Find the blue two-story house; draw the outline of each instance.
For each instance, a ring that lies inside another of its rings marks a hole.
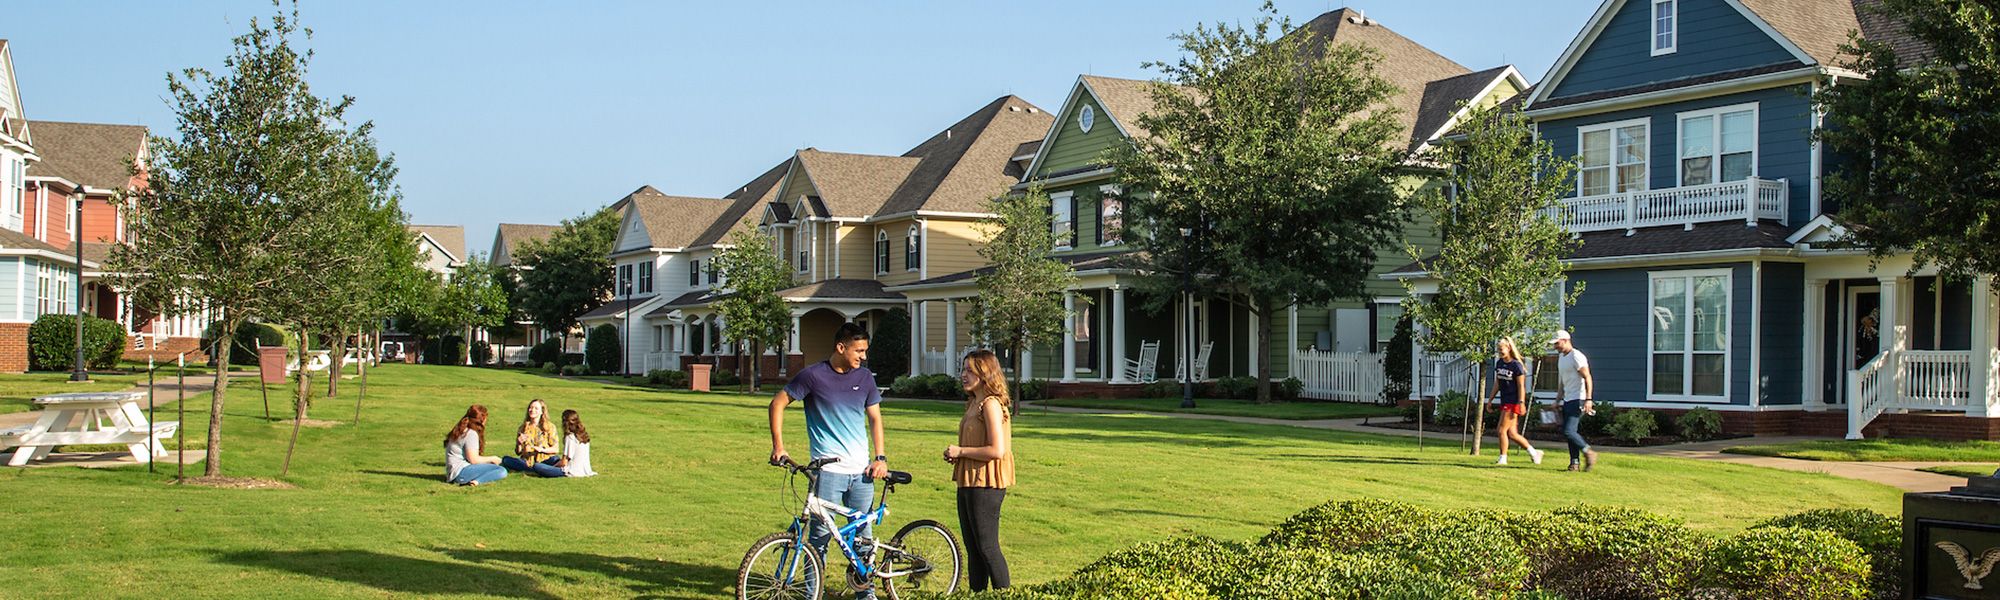
[[[1825,215],[1836,209],[1822,194],[1822,179],[1842,162],[1811,138],[1823,120],[1808,100],[1811,93],[1827,85],[1867,85],[1837,50],[1851,32],[1913,49],[1897,24],[1857,8],[1867,0],[1606,0],[1542,82],[1525,95],[1523,109],[1559,153],[1580,159],[1575,191],[1562,208],[1582,247],[1572,256],[1567,285],[1585,285],[1579,300],[1561,316],[1591,360],[1597,399],[1672,413],[1703,406],[1723,413],[1727,430],[1744,433],[1997,439],[2000,413],[1996,413],[1996,308],[1990,280],[1941,283],[1934,270],[1912,271],[1907,255],[1873,265],[1865,253],[1829,244],[1843,234]]]

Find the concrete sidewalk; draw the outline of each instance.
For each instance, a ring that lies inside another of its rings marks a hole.
[[[1964,478],[1921,471],[1919,469],[1954,463],[1916,462],[1846,462],[1816,461],[1722,453],[1723,448],[1784,444],[1837,438],[1781,436],[1744,438],[1637,448],[1595,447],[1601,454],[1655,456],[1740,464],[1802,472],[1821,473],[1884,484],[1911,492],[1936,492],[1967,484]],[[1302,427],[1358,433],[1415,437],[1417,431],[1364,425],[1365,419],[1296,420],[1233,416],[1045,406],[1032,402],[1023,402],[1023,411],[1031,408],[1067,413],[1106,414],[1141,414],[1154,416]],[[1538,448],[1550,452],[1549,461],[1559,464],[1567,449],[1563,443],[1541,441]],[[1490,448],[1498,447],[1498,437],[1484,436],[1484,444]],[[1448,444],[1457,436],[1433,433],[1431,439],[1440,439]]]

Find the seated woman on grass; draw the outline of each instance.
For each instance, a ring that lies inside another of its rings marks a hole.
[[[462,485],[476,485],[498,481],[506,477],[507,472],[500,464],[501,458],[484,455],[484,427],[488,411],[483,405],[472,405],[446,436],[444,442],[446,454],[447,482]]]
[[[534,399],[529,403],[524,421],[518,430],[516,450],[517,457],[502,457],[501,465],[511,471],[526,471],[544,477],[564,477],[563,470],[559,467],[560,459],[555,430],[547,415],[546,405],[539,399]]]
[[[563,443],[562,469],[567,477],[588,477],[597,474],[591,469],[590,456],[590,435],[581,423],[579,413],[574,410],[564,410],[561,419],[565,435]]]

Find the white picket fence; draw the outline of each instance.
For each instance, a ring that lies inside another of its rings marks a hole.
[[[1290,373],[1304,384],[1301,395],[1305,398],[1354,402],[1379,402],[1385,382],[1382,354],[1361,352],[1342,353],[1300,350],[1293,356]]]
[[[926,374],[940,374],[957,375],[960,370],[960,359],[979,347],[975,346],[964,346],[955,354],[948,353],[945,348],[935,347],[928,348],[921,353],[921,361],[919,365],[919,372]]]
[[[1425,352],[1417,355],[1419,384],[1419,392],[1422,397],[1434,398],[1447,391],[1457,390],[1463,392],[1469,389],[1474,379],[1478,378],[1478,365],[1457,354],[1441,354]]]

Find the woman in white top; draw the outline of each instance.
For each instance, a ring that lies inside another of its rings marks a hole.
[[[462,485],[476,485],[498,481],[506,477],[507,470],[501,466],[499,457],[484,455],[484,427],[488,410],[482,405],[472,405],[445,437],[444,442],[446,454],[447,482]]]
[[[581,423],[579,415],[575,410],[564,410],[561,416],[561,421],[565,434],[563,442],[563,471],[567,477],[588,477],[597,474],[591,469],[590,458],[590,435]]]

